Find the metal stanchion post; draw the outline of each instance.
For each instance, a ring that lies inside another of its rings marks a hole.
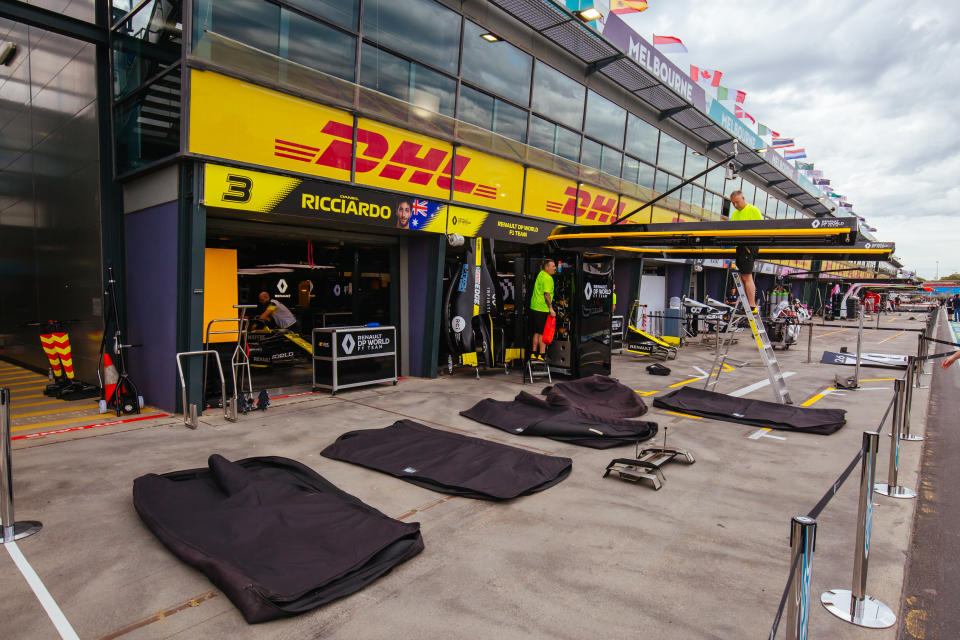
[[[9,389],[0,387],[0,490],[0,526],[2,526],[2,538],[1,542],[5,544],[28,536],[38,532],[42,527],[42,523],[35,521],[27,521],[15,522],[12,476],[12,463],[10,433],[11,425],[11,397]]]
[[[858,304],[858,313],[859,317],[858,324],[857,351],[854,375],[853,388],[858,388],[861,363],[862,342],[864,322],[864,313],[862,304]]]
[[[879,436],[879,432],[863,432],[860,493],[852,590],[834,589],[821,594],[821,602],[826,609],[838,617],[859,626],[870,628],[887,628],[896,623],[896,616],[892,610],[883,603],[866,594],[873,502],[873,496]]]
[[[917,355],[919,364],[918,365],[917,373],[915,383],[919,389],[921,386],[921,377],[924,373],[924,369],[923,360],[919,359],[925,355],[929,344],[925,339],[927,336],[925,330],[918,335],[918,344]]]
[[[816,526],[816,520],[806,516],[793,516],[791,523],[791,557],[800,556],[793,573],[791,591],[787,604],[787,617],[786,640],[806,640],[808,635],[810,587],[812,567],[812,558],[815,548]]]
[[[916,491],[898,485],[898,470],[900,442],[903,414],[905,380],[897,379],[894,386],[895,399],[893,407],[893,421],[891,427],[891,448],[888,472],[888,483],[877,483],[874,488],[877,493],[895,498],[916,498]]]
[[[807,364],[811,363],[812,353],[812,345],[814,326],[812,318],[808,324],[808,334],[807,357]]]
[[[904,395],[904,407],[901,430],[901,440],[910,441],[922,441],[923,437],[915,434],[911,434],[911,422],[912,402],[914,383],[914,379],[919,377],[919,370],[921,361],[909,356],[905,382]]]

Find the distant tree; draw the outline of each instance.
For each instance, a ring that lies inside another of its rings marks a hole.
[[[960,282],[960,273],[954,273],[949,275],[942,278],[942,280],[949,281]]]

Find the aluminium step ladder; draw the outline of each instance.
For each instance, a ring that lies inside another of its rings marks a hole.
[[[781,370],[768,336],[762,323],[754,314],[748,303],[742,280],[738,271],[732,270],[731,275],[738,293],[739,302],[729,321],[722,345],[717,350],[712,368],[706,379],[704,390],[714,390],[728,355],[730,345],[739,320],[743,318],[747,320],[760,354],[761,359],[766,369],[776,402],[783,404],[793,404]]]
[[[535,359],[528,356],[526,360],[526,367],[529,378],[531,384],[535,382],[535,377],[546,377],[549,383],[552,384],[552,377],[549,362],[546,358],[542,360]],[[527,382],[525,377],[522,380],[523,383]]]

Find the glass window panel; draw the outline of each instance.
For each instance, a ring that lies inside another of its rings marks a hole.
[[[181,3],[159,3],[159,0],[153,0],[146,4],[135,14],[129,18],[113,32],[112,45],[113,51],[112,66],[115,100],[138,88],[162,69],[177,61],[182,55],[182,30]],[[127,12],[119,10],[113,17],[117,19]]]
[[[286,0],[289,5],[302,9],[336,24],[356,30],[359,11],[359,0]],[[373,2],[368,2],[368,6],[376,6]]]
[[[551,122],[536,116],[531,116],[530,133],[529,145],[554,153],[555,153],[556,143],[556,131],[557,127]]]
[[[656,163],[656,158],[659,133],[658,129],[633,114],[629,114],[628,121],[626,144],[626,150],[642,159],[654,164]]]
[[[722,214],[724,202],[725,199],[722,196],[714,194],[713,204],[712,205],[711,210],[718,214]]]
[[[453,117],[456,97],[456,81],[442,74],[412,62],[411,67],[411,76],[413,91],[411,102],[416,105],[447,116]]]
[[[712,211],[713,207],[714,194],[708,191],[704,195],[704,199],[703,208]]]
[[[527,111],[521,109],[501,100],[495,100],[494,106],[493,131],[499,134],[522,142],[526,142],[527,115]]]
[[[584,128],[584,132],[614,147],[622,148],[626,121],[626,110],[596,93],[592,91],[588,91]]]
[[[695,186],[691,186],[691,198],[690,203],[698,207],[702,207],[704,202],[704,191],[701,187]]]
[[[601,165],[601,149],[602,145],[590,139],[584,138],[582,145],[580,162],[587,166],[599,169]]]
[[[615,176],[620,177],[622,153],[611,148],[605,146],[602,148],[601,161],[601,170]]]
[[[450,73],[457,73],[460,30],[460,15],[432,0],[365,0],[362,29],[364,38],[381,44],[412,58]]]
[[[530,82],[532,69],[532,57],[505,41],[490,42],[480,37],[487,30],[467,20],[464,29],[462,78],[522,105],[529,105]],[[418,26],[412,32],[425,40],[429,40]],[[432,20],[428,19],[423,22],[432,24]],[[396,3],[403,6],[407,3]],[[365,16],[367,11],[366,6],[364,10]],[[384,3],[388,0],[379,0]]]
[[[350,81],[354,81],[356,46],[355,37],[291,11],[283,10],[281,18],[282,24],[279,51],[281,56],[293,61]]]
[[[560,72],[537,60],[535,71],[532,102],[533,110],[546,114],[560,122],[576,129],[580,129],[582,125],[585,87]]]
[[[219,34],[244,43],[261,50],[274,54],[278,53],[280,6],[259,0],[232,0],[228,2],[210,2],[210,16],[211,30]]]
[[[685,150],[685,145],[664,133],[660,137],[658,161],[658,167],[678,175],[682,175]]]
[[[633,183],[638,183],[638,177],[640,165],[639,161],[629,156],[623,156],[622,173],[622,177],[623,179]]]
[[[654,167],[640,162],[637,183],[643,186],[652,189],[654,188],[654,184],[656,171]]]
[[[361,54],[361,71],[360,84],[404,101],[410,101],[409,62],[386,52],[364,42]]]
[[[761,212],[765,212],[766,200],[767,193],[760,188],[756,188],[755,194],[752,202]]]
[[[684,177],[689,178],[706,169],[707,165],[707,160],[705,156],[700,155],[696,155],[693,149],[687,148],[684,170]],[[705,177],[701,177],[699,180],[695,181],[696,184],[705,185]]]
[[[680,179],[674,176],[658,170],[656,173],[656,179],[655,190],[661,194],[674,187],[680,183]],[[670,195],[676,199],[679,195],[675,193]]]
[[[681,189],[680,194],[680,200],[685,203],[692,204],[692,190],[691,185],[686,185]]]
[[[572,161],[576,162],[580,153],[580,149],[581,135],[578,133],[557,125],[556,140],[556,155],[560,156]]]
[[[725,180],[724,185],[723,194],[728,197],[733,191],[739,190],[743,191],[743,184],[741,178],[737,177],[732,180]]]
[[[714,169],[709,172],[706,177],[706,187],[709,189],[719,193],[724,191],[725,174],[725,170],[722,166]]]

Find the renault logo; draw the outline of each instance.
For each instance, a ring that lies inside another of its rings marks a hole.
[[[814,228],[818,228],[820,225],[820,220],[813,220],[812,223],[812,227]]]
[[[590,300],[592,296],[593,292],[593,290],[592,286],[590,282],[587,282],[587,283],[584,290],[585,299]]]
[[[355,342],[351,334],[346,334],[342,342],[342,348],[347,355],[351,355],[355,347]]]
[[[282,294],[286,292],[288,288],[288,284],[286,283],[285,279],[280,279],[277,284],[277,290]]]

